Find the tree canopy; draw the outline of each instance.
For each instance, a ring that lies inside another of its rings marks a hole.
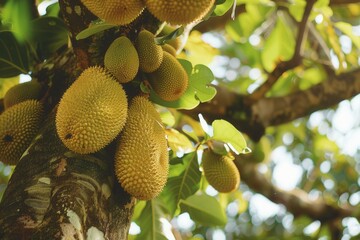
[[[35,138],[28,155],[23,157],[16,167],[0,163],[0,238],[12,228],[21,228],[23,234],[30,233],[33,239],[44,239],[57,231],[65,231],[64,224],[52,232],[51,224],[58,223],[80,224],[73,236],[92,236],[96,239],[125,239],[130,227],[128,239],[343,239],[358,239],[360,235],[359,209],[360,199],[360,94],[360,4],[355,0],[216,0],[214,6],[202,20],[185,25],[174,26],[158,20],[146,9],[130,24],[119,26],[101,20],[86,8],[80,0],[38,1],[9,0],[0,2],[0,111],[4,112],[4,96],[8,89],[25,79],[39,82],[43,87],[42,101],[47,115],[40,137]],[[143,27],[156,34],[155,43],[161,45],[177,41],[177,58],[189,77],[189,86],[179,100],[171,101],[162,100],[143,79],[124,87],[130,99],[141,92],[155,103],[165,129],[170,159],[168,180],[160,195],[148,201],[137,201],[126,193],[116,181],[112,161],[115,144],[111,144],[103,151],[90,155],[71,154],[56,136],[54,129],[54,115],[61,96],[82,71],[91,66],[103,64],[104,53],[114,39],[123,34],[133,41]],[[210,148],[217,154],[232,157],[240,176],[240,185],[231,193],[219,193],[204,176],[203,152]],[[74,209],[63,214],[61,205]],[[125,232],[116,232],[119,227]]]

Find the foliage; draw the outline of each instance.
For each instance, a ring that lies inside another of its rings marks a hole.
[[[359,67],[360,42],[359,38],[360,4],[331,5],[329,0],[318,0],[310,10],[306,40],[298,39],[299,29],[308,1],[271,1],[219,0],[213,12],[207,19],[211,20],[225,16],[229,11],[236,15],[234,19],[229,18],[220,30],[204,33],[199,30],[191,33],[179,60],[189,76],[189,88],[179,100],[168,102],[162,100],[145,84],[141,84],[141,91],[150,94],[150,99],[157,104],[167,131],[171,159],[168,182],[160,196],[147,202],[138,201],[132,221],[140,227],[141,232],[130,235],[131,239],[168,239],[173,227],[186,239],[209,239],[224,235],[228,239],[331,239],[331,226],[326,222],[317,221],[307,216],[296,216],[282,207],[270,205],[275,209],[263,209],[255,201],[257,194],[244,183],[234,193],[220,194],[207,183],[201,168],[201,153],[204,148],[210,147],[219,154],[238,154],[250,164],[256,164],[263,174],[276,186],[290,191],[296,188],[302,189],[313,199],[321,199],[333,206],[358,206],[360,202],[359,179],[360,148],[358,141],[360,130],[359,114],[360,102],[359,96],[341,103],[339,107],[329,108],[279,126],[268,126],[260,141],[256,142],[241,133],[228,121],[218,119],[209,124],[200,118],[198,122],[183,115],[188,110],[196,109],[202,103],[211,101],[217,92],[213,84],[247,96],[264,83],[280,63],[291,61],[296,53],[301,56],[300,64],[286,71],[266,93],[266,97],[280,97],[308,89],[317,84],[326,82],[330,76],[348,72]],[[45,16],[31,17],[29,8],[18,0],[9,0],[0,13],[0,85],[2,94],[17,81],[20,74],[33,74],[37,66],[59,52],[68,42],[68,32],[62,19],[58,17],[58,2],[48,6]],[[90,27],[79,33],[75,38],[82,40],[108,31],[117,26],[99,20],[91,23]],[[338,219],[344,236],[355,239],[360,236],[358,216]],[[11,168],[0,163],[0,198],[11,173]],[[180,27],[166,35],[156,38],[157,44],[164,44],[183,34],[186,28]],[[282,167],[286,165],[296,169],[298,176],[291,176],[294,172],[285,173]],[[181,220],[187,214],[192,219],[186,219],[191,226],[181,227]],[[234,5],[245,9],[239,13],[233,10]],[[304,41],[298,53],[299,41]],[[344,119],[344,111],[349,118]],[[244,116],[236,116],[239,121]],[[261,204],[268,204],[265,199]]]

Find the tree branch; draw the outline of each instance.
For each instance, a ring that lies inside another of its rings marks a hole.
[[[301,22],[298,25],[298,31],[295,48],[293,56],[290,60],[286,61],[281,61],[269,75],[267,80],[258,88],[250,95],[250,100],[255,101],[263,97],[271,88],[281,76],[285,72],[297,66],[301,63],[301,52],[306,38],[307,32],[307,23],[313,6],[316,1],[314,0],[308,0],[306,5]]]
[[[249,186],[253,190],[263,195],[273,202],[279,204],[283,204],[287,209],[290,212],[296,217],[303,215],[307,216],[315,220],[318,220],[322,222],[329,222],[335,219],[347,217],[354,217],[359,218],[358,213],[355,208],[348,205],[340,206],[327,203],[324,199],[320,198],[316,200],[310,200],[307,193],[300,189],[295,189],[291,191],[285,191],[280,189],[275,186],[262,174],[257,169],[257,165],[249,162],[244,156],[237,156],[235,162],[236,165],[240,173],[241,180]]]
[[[221,118],[230,122],[241,131],[247,134],[253,141],[258,141],[264,133],[266,127],[273,126],[289,122],[298,118],[306,116],[316,111],[328,108],[338,103],[343,100],[348,99],[360,93],[360,68],[350,72],[344,73],[338,76],[330,75],[328,79],[303,91],[298,91],[283,97],[278,97],[262,98],[255,102],[247,100],[247,96],[239,95],[228,90],[223,87],[217,87],[218,92],[214,99],[209,102],[200,104],[197,108],[190,110],[183,110],[181,111],[197,120],[200,113],[209,121]]]

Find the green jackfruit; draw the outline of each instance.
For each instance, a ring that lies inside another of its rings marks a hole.
[[[159,68],[160,65],[163,59],[163,51],[160,45],[155,44],[154,38],[154,34],[146,30],[142,30],[139,34],[135,43],[135,47],[137,51],[139,58],[139,66],[141,71],[148,73],[152,72]]]
[[[162,45],[163,52],[164,51],[165,51],[169,53],[173,56],[176,57],[177,53],[176,54],[176,49],[172,46],[169,44],[166,44]]]
[[[143,0],[148,10],[157,18],[162,21],[165,21],[171,24],[176,25],[188,24],[195,21],[200,19],[206,15],[214,4],[215,0],[199,0],[195,1],[191,0]]]
[[[40,128],[41,123],[43,119],[43,108],[41,103],[35,100],[26,100],[11,107],[4,111],[0,116],[0,160],[5,163],[11,165],[16,165],[20,159],[22,155],[28,147]]]
[[[148,200],[157,196],[162,190],[167,180],[169,166],[168,161],[167,143],[164,130],[161,124],[160,116],[150,101],[144,97],[138,96],[131,101],[129,108],[128,119],[121,135],[118,147],[115,156],[115,172],[121,186],[131,195],[141,200]]]
[[[78,78],[67,90],[64,94],[59,104],[56,117],[56,127],[58,135],[66,147],[75,152],[83,154],[92,153],[101,149],[111,142],[119,133],[125,124],[128,106],[126,94],[121,85],[109,74],[102,67],[91,67],[83,71],[83,72]]]
[[[37,82],[26,82],[14,86],[7,91],[4,97],[4,105],[5,109],[7,109],[12,106],[23,101],[32,99],[34,100],[38,100],[40,96],[41,90],[41,85]]]
[[[203,153],[202,159],[203,169],[205,176],[210,185],[216,189],[217,191],[225,193],[233,191],[237,189],[239,185],[240,181],[240,175],[238,169],[233,161],[233,157],[220,155],[215,153],[209,149],[205,149]]]
[[[134,46],[128,38],[123,36],[114,40],[109,47],[106,52],[104,58],[104,66],[114,75],[118,82],[123,83],[129,82],[134,79],[138,71],[139,67],[139,59],[138,54]]]
[[[164,52],[163,60],[160,66],[157,70],[153,72],[148,74],[148,78],[151,86],[157,95],[162,99],[166,101],[174,101],[180,98],[186,90],[188,85],[188,76],[185,70],[175,57],[168,53],[169,52]]]
[[[124,25],[128,24],[137,18],[144,9],[144,3],[140,0],[120,0],[122,1],[114,0],[102,0],[104,1],[96,0],[80,0],[93,14],[109,23],[120,25]]]

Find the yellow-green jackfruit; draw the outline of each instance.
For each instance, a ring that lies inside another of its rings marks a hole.
[[[146,30],[142,30],[139,34],[135,43],[135,47],[137,51],[139,58],[139,66],[141,71],[148,73],[152,72],[159,68],[160,65],[163,59],[163,51],[160,45],[155,44],[154,38],[154,34]]]
[[[104,58],[104,66],[114,75],[118,82],[123,83],[129,82],[134,79],[138,71],[139,67],[139,59],[138,54],[134,46],[128,38],[123,36],[114,40],[109,47],[106,52]]]
[[[6,109],[18,103],[23,102],[23,101],[32,99],[37,100],[39,99],[41,91],[41,85],[37,82],[26,82],[14,86],[7,91],[4,97],[4,105],[5,109]]]
[[[122,129],[125,124],[128,106],[126,94],[121,85],[109,74],[102,67],[90,67],[83,71],[76,81],[67,89],[60,101],[57,112],[56,119],[56,127],[59,137],[67,148],[75,152],[83,154],[96,152],[104,147],[116,137]]]
[[[176,25],[187,24],[195,21],[200,19],[206,15],[209,11],[213,5],[215,0],[199,0],[195,1],[191,0],[144,0],[146,6],[151,13],[157,18],[162,21],[165,21],[171,24]]]
[[[137,96],[131,102],[129,109],[128,118],[125,126],[120,138],[119,144],[115,156],[115,173],[122,187],[131,195],[141,200],[148,200],[157,196],[162,190],[167,180],[169,166],[168,161],[167,143],[164,130],[161,124],[160,116],[150,101],[143,97]]]
[[[43,119],[43,108],[41,103],[35,100],[26,100],[11,107],[4,111],[0,116],[0,160],[5,163],[11,165],[16,165],[22,155],[30,144],[40,128],[41,123]]]
[[[144,3],[140,0],[84,0],[80,0],[93,14],[109,23],[120,25],[124,25],[128,24],[137,18],[144,9]]]
[[[165,51],[169,53],[173,56],[176,57],[177,53],[176,54],[176,49],[172,46],[169,44],[166,44],[162,45],[163,52],[164,51]]]
[[[220,155],[215,153],[209,149],[205,149],[203,153],[202,158],[203,170],[206,178],[210,185],[216,189],[217,191],[225,193],[233,191],[237,189],[239,185],[240,181],[240,175],[238,169],[233,161],[233,157]]]
[[[174,101],[180,98],[186,90],[188,85],[188,76],[185,70],[175,57],[168,53],[169,52],[164,52],[163,60],[160,66],[157,70],[153,72],[148,74],[149,81],[151,86],[157,95],[162,99],[166,101]]]

